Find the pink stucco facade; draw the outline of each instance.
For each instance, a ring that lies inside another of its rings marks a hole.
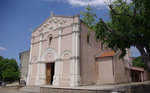
[[[122,61],[119,59],[118,54],[116,54],[112,56],[100,58],[95,56],[102,52],[111,49],[107,49],[103,50],[101,47],[102,45],[102,41],[96,41],[94,37],[95,33],[92,30],[88,41],[87,34],[89,28],[85,25],[85,23],[81,21],[78,15],[76,16],[64,16],[52,15],[46,20],[36,29],[32,32],[31,40],[29,70],[28,74],[27,85],[45,85],[48,83],[52,85],[57,86],[78,86],[82,85],[101,84],[119,83],[124,82],[130,82],[130,55],[130,50]],[[49,79],[51,83],[48,82]]]

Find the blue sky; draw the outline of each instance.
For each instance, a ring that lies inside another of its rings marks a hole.
[[[80,14],[80,11],[83,11],[88,4],[90,4],[96,10],[94,10],[97,14],[98,16],[103,18],[104,20],[108,20],[108,10],[105,4],[102,0],[0,0],[0,56],[2,56],[6,58],[12,58],[16,59],[18,63],[20,62],[19,57],[19,53],[24,51],[29,50],[30,46],[30,42],[31,32],[43,22],[49,15],[50,17],[50,11],[53,10],[54,14],[57,15],[73,15]],[[134,48],[132,48],[132,55],[135,56],[139,56],[139,52]]]

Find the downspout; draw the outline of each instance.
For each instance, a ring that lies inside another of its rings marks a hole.
[[[82,85],[82,81],[81,68],[82,64],[81,63],[81,43],[82,45],[81,40],[81,24],[80,15],[78,21],[79,19],[79,42],[80,40],[79,51],[80,49],[79,55],[80,67],[80,80],[81,78],[80,83],[80,87]]]
[[[115,83],[115,64],[113,56],[112,57],[112,64],[113,76],[113,83]]]

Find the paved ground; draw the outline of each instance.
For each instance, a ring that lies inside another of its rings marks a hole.
[[[26,92],[39,93],[40,93],[40,87],[36,86],[25,86],[21,88],[20,87],[19,91]]]
[[[111,89],[115,89],[121,87],[135,85],[146,84],[150,84],[150,81],[145,81],[147,82],[136,82],[121,84],[107,85],[99,85],[87,86],[73,87],[58,87],[52,86],[46,85],[48,86],[41,86],[44,87],[59,88],[63,88],[68,89],[66,88],[71,89],[80,89],[95,90],[100,90]],[[0,87],[0,93],[40,93],[40,87],[34,86],[26,86],[19,89],[19,90],[5,89],[4,89]]]
[[[29,92],[21,92],[17,90],[7,89],[0,88],[0,93],[31,93]]]
[[[127,86],[138,85],[146,84],[150,84],[150,81],[147,81],[143,82],[134,82],[121,84],[117,84],[103,85],[95,85],[87,86],[73,87],[58,87],[46,85],[41,87],[48,87],[55,88],[59,88],[72,89],[81,89],[94,90],[103,90],[107,89],[105,90],[110,89],[114,89]]]

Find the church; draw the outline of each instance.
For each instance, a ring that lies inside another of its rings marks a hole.
[[[40,86],[45,85],[60,86],[75,87],[83,85],[89,85],[112,84],[128,82],[131,82],[131,65],[132,67],[131,59],[131,53],[129,49],[127,49],[127,53],[125,57],[123,59],[119,59],[119,57],[120,51],[115,52],[110,49],[105,48],[105,44],[100,40],[95,40],[94,35],[95,37],[95,33],[96,32],[92,31],[90,36],[87,36],[88,30],[89,29],[87,25],[81,20],[79,15],[70,16],[58,15],[54,15],[51,12],[51,16],[50,16],[38,27],[32,32],[30,50],[29,62],[29,66],[27,80],[27,85],[31,85]]]

